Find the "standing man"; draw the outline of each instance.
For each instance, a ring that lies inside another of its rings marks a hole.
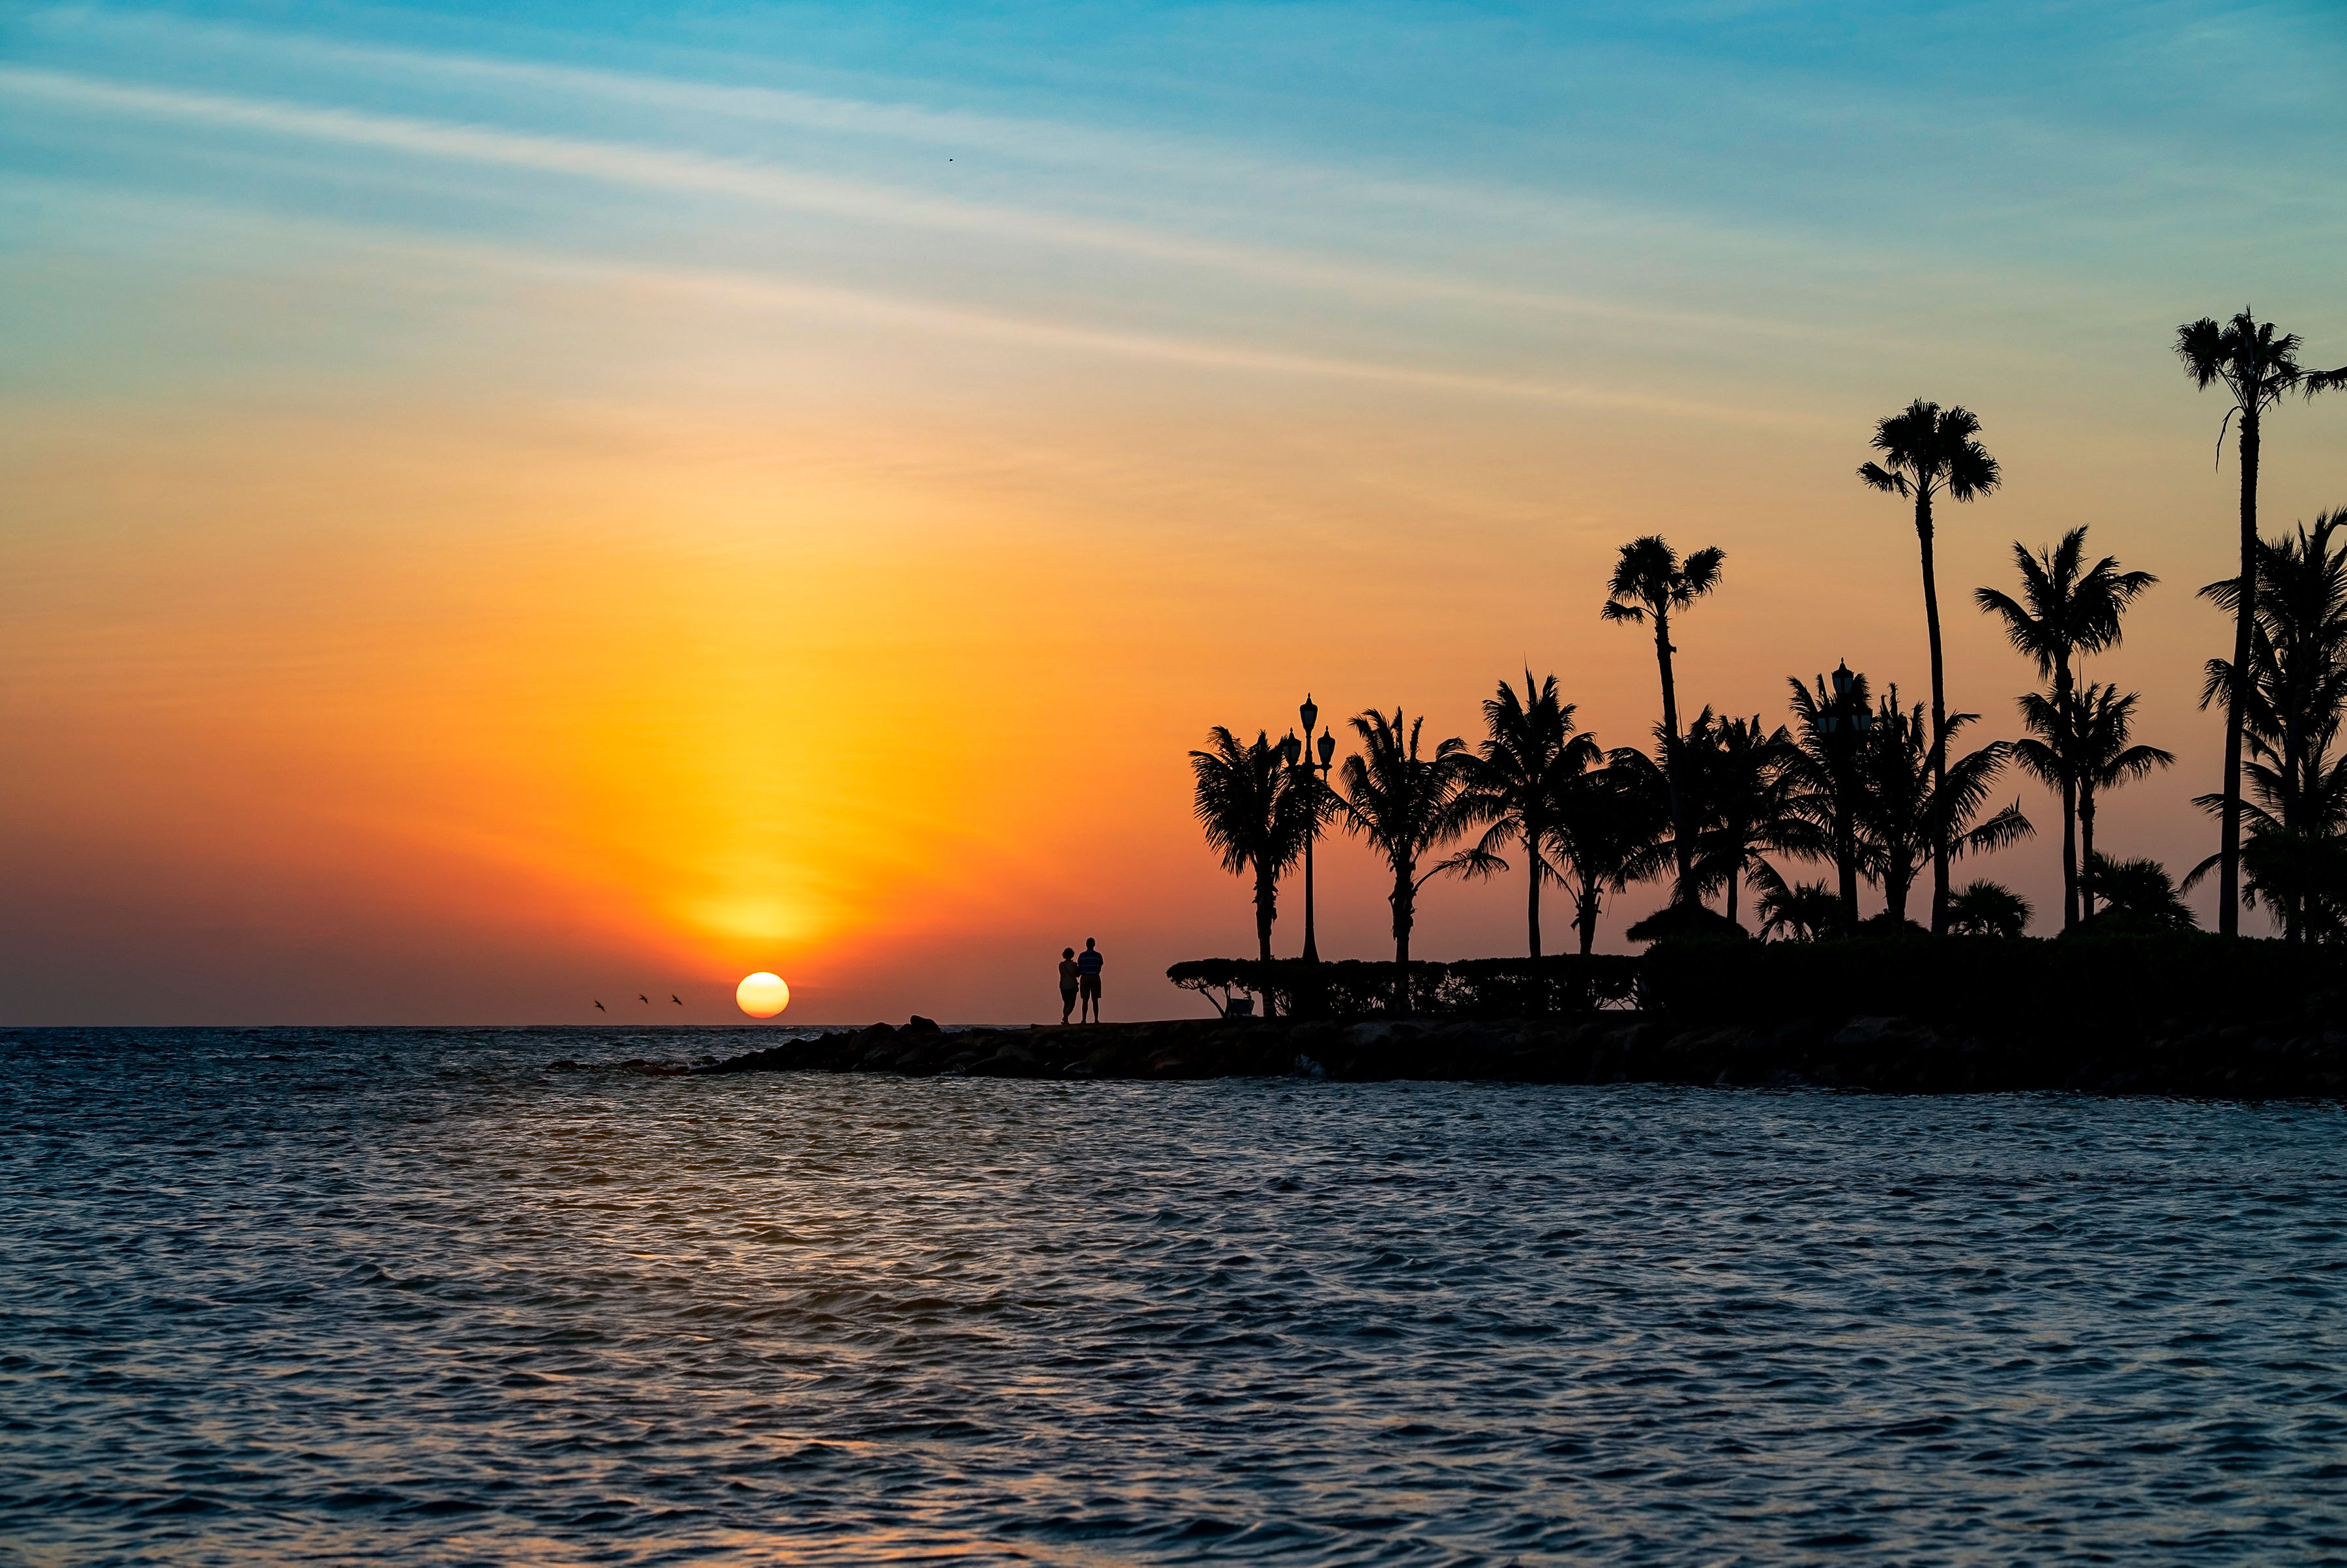
[[[1095,938],[1087,938],[1085,950],[1074,959],[1078,974],[1081,1011],[1078,1020],[1084,1022],[1086,1011],[1092,1023],[1101,1022],[1102,973],[1104,963],[1103,956],[1097,950]]]
[[[1080,966],[1075,960],[1074,948],[1063,948],[1062,958],[1059,965],[1059,982],[1062,1006],[1061,1025],[1066,1025],[1076,1007],[1078,999]]]

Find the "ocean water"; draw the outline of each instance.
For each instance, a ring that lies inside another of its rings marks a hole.
[[[0,1033],[0,1561],[15,1563],[658,1563],[696,1562],[1864,1564],[2347,1563],[2347,1118],[2338,1107],[2018,1096],[1916,1099],[1782,1091],[1259,1081],[1068,1083],[756,1074],[693,1081],[545,1070],[549,1061],[742,1049],[743,1032],[272,1030]]]

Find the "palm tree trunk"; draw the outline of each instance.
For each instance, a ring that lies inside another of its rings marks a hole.
[[[1903,872],[1886,871],[1883,881],[1886,902],[1885,913],[1890,917],[1889,924],[1894,933],[1903,930],[1907,903],[1914,873],[1911,868]]]
[[[1266,966],[1273,961],[1271,933],[1276,916],[1276,876],[1267,863],[1259,860],[1256,865],[1255,910],[1260,961]],[[1274,996],[1267,980],[1261,992],[1264,1005],[1264,1017],[1269,1019],[1276,1014]]]
[[[1540,890],[1542,864],[1537,847],[1536,835],[1529,832],[1524,835],[1529,864],[1529,886],[1527,909],[1529,950],[1532,959],[1538,960],[1542,955],[1542,943],[1540,919]]]
[[[1595,931],[1599,921],[1602,894],[1593,879],[1577,891],[1574,899],[1574,924],[1578,932],[1580,955],[1585,960],[1592,957]],[[1589,965],[1584,962],[1581,967],[1579,979],[1575,989],[1575,1005],[1579,1010],[1587,1011],[1593,1007]]]
[[[2062,780],[2064,905],[2063,930],[2075,930],[2086,910],[2081,875],[2085,854],[2091,853],[2091,829],[2086,832],[2083,852],[2080,842],[2080,815],[2088,809],[2074,778],[2065,775]]]
[[[1673,831],[1676,873],[1676,903],[1692,903],[1692,845],[1686,831],[1680,778],[1680,739],[1671,655],[1674,651],[1668,638],[1668,611],[1656,605],[1655,611],[1655,637],[1664,713],[1665,743],[1665,770]]]
[[[1853,929],[1858,924],[1859,876],[1854,829],[1849,803],[1844,799],[1835,804],[1835,857],[1845,926]]]
[[[2240,783],[2244,715],[2248,699],[2256,595],[2257,491],[2260,438],[2259,413],[2254,394],[2243,402],[2240,441],[2239,564],[2236,634],[2226,725],[2223,786],[2224,812],[2220,825],[2219,931],[2223,936],[2239,936],[2241,791]]]
[[[2083,803],[2076,774],[2078,741],[2072,700],[2073,679],[2065,649],[2056,659],[2055,704],[2057,725],[2055,740],[2065,754],[2059,756],[2063,813],[2063,930],[2075,930],[2081,918],[2080,854],[2075,826]]]
[[[1740,863],[1731,866],[1727,877],[1725,906],[1725,912],[1729,921],[1734,922],[1737,916],[1738,890],[1743,873]]]
[[[1276,880],[1267,864],[1259,860],[1256,864],[1255,904],[1260,961],[1266,963],[1272,961],[1271,932],[1276,917]]]
[[[1393,909],[1393,927],[1398,971],[1396,983],[1397,1014],[1409,1017],[1412,1010],[1411,985],[1409,969],[1410,936],[1414,919],[1414,865],[1397,863],[1395,889],[1390,897]]]
[[[2096,809],[2093,788],[2089,785],[2079,790],[2077,806],[2081,840],[2079,863],[2081,866],[2091,865],[2094,849],[2094,825]],[[2083,919],[2091,919],[2093,913],[2092,896],[2079,878],[2077,888],[2080,912]]]
[[[1929,488],[1918,487],[1916,525],[1919,537],[1930,657],[1932,726],[1931,769],[1935,810],[1931,825],[1933,882],[1931,927],[1935,935],[1944,931],[1949,888],[1949,847],[1944,820],[1945,794],[1943,790],[1946,729],[1942,643],[1937,600],[1931,497]]]

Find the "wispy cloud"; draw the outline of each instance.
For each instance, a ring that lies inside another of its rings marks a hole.
[[[1506,310],[1784,335],[1798,330],[1795,324],[1697,312],[1648,310],[1612,300],[1357,264],[1272,247],[1235,244],[1027,208],[960,200],[755,161],[636,145],[222,94],[145,86],[36,67],[0,66],[0,93],[133,116],[553,174],[649,190],[708,194],[751,203],[909,228],[980,235],[1013,243],[1071,248],[1225,272],[1261,282],[1345,292],[1368,299],[1448,301]],[[482,69],[536,70],[483,65]]]
[[[331,257],[324,270],[337,272],[355,255],[403,276],[473,276],[535,289],[549,285],[602,291],[622,301],[670,300],[727,311],[794,316],[972,341],[1010,343],[1074,354],[1118,358],[1227,374],[1309,379],[1434,395],[1633,411],[1716,425],[1786,429],[1822,429],[1820,417],[1776,405],[1715,403],[1612,385],[1533,376],[1496,374],[1451,365],[1301,352],[1204,335],[1116,330],[726,269],[631,263],[524,245],[425,240],[407,232],[164,199],[135,198],[51,184],[80,214],[136,220],[151,244],[159,224],[188,232],[225,225],[234,229],[241,247],[258,240],[278,265],[296,270]]]

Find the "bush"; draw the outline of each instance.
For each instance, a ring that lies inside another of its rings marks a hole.
[[[1489,1019],[1579,1013],[1627,1004],[1635,995],[1638,958],[1622,956],[1567,954],[1539,959],[1479,959],[1445,963],[1414,960],[1409,966],[1412,1014]],[[1169,968],[1168,977],[1176,986],[1204,993],[1210,989],[1250,991],[1266,998],[1276,1012],[1288,1017],[1347,1020],[1395,1015],[1399,967],[1390,961],[1305,962],[1299,959],[1241,960],[1217,958],[1185,962]]]
[[[1898,1016],[2007,1036],[2306,1019],[2325,1025],[2347,1018],[2347,947],[2180,933],[2123,935],[2086,932],[2052,939],[1897,934],[1788,944],[1670,938],[1642,954],[1411,963],[1414,1014],[1488,1019],[1582,1013],[1634,1004],[1678,1022],[1764,1026],[1802,1019]],[[1285,1016],[1345,1020],[1393,1016],[1398,969],[1391,962],[1209,959],[1174,965],[1167,977],[1184,989],[1229,988],[1258,993]]]
[[[1902,1016],[1992,1030],[2034,1031],[2244,1021],[2338,1009],[2347,980],[2347,952],[2279,941],[2228,938],[2200,932],[2154,935],[2078,935],[2045,940],[1984,937],[1854,938],[1800,944],[1658,944],[1643,957],[1641,976],[1649,1007],[1693,1021],[1768,1023],[1805,1017]]]

